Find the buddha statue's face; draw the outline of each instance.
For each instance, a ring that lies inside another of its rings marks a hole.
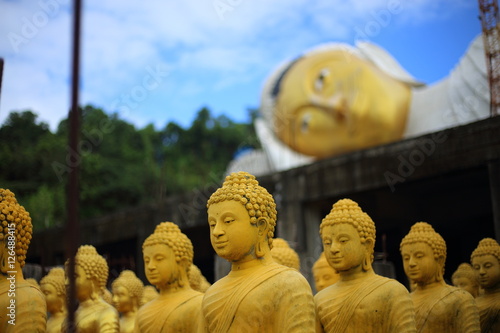
[[[113,287],[113,294],[112,301],[113,299],[113,304],[117,310],[121,313],[126,313],[133,310],[133,300],[128,289],[124,286],[119,284],[117,286],[116,283]]]
[[[149,282],[160,289],[167,286],[172,283],[178,278],[179,266],[176,261],[174,252],[168,245],[162,244],[155,244],[144,247],[143,256],[146,276]]]
[[[362,242],[356,229],[351,224],[345,223],[338,223],[324,227],[321,234],[325,256],[328,262],[337,272],[344,272],[354,270],[361,270],[362,263],[367,254],[367,248]]]
[[[339,275],[326,261],[319,265],[315,265],[312,270],[313,272],[315,284],[316,291],[318,292],[329,286],[333,284],[339,280]]]
[[[258,229],[256,225],[251,224],[248,212],[244,206],[239,202],[230,200],[220,202],[211,204],[208,208],[208,220],[210,228],[211,243],[214,249],[219,256],[231,262],[245,262],[256,258],[255,253],[255,246],[259,240]]]
[[[64,301],[65,301],[61,295],[58,295],[56,288],[50,283],[42,283],[40,287],[42,292],[45,296],[47,307],[47,311],[50,313],[55,313],[61,310]]]
[[[82,302],[90,298],[94,290],[95,285],[97,285],[92,279],[88,278],[86,273],[82,266],[75,264],[75,280],[76,296],[78,301]],[[67,286],[69,283],[67,280]]]
[[[408,110],[410,89],[400,82],[390,77],[366,61],[361,59],[347,50],[326,50],[300,59],[289,69],[282,79],[274,113],[276,132],[279,138],[293,149],[304,154],[319,157],[325,157],[398,139],[404,131],[406,116],[400,117]]]
[[[427,244],[423,242],[416,242],[414,243],[407,244],[402,247],[401,252],[403,260],[404,271],[408,278],[418,284],[434,282],[435,281],[437,272],[443,269],[435,258],[432,248]]]
[[[477,274],[479,283],[483,289],[493,289],[500,288],[500,265],[498,259],[492,255],[487,254],[473,257],[472,261],[472,265],[475,270]]]
[[[464,276],[459,276],[452,279],[452,281],[453,285],[468,292],[475,297],[478,295],[478,284],[472,281],[468,278]]]

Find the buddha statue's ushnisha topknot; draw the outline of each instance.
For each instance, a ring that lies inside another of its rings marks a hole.
[[[431,247],[433,252],[434,257],[436,260],[441,256],[446,260],[446,244],[444,240],[439,233],[436,232],[431,225],[425,222],[416,222],[411,228],[409,233],[405,236],[401,242],[400,247],[400,252],[404,245],[420,242],[425,243]]]
[[[496,257],[499,262],[500,262],[500,246],[496,240],[492,238],[483,238],[479,243],[476,249],[472,252],[471,257],[471,262],[474,257],[485,255],[492,255]]]
[[[276,205],[272,196],[264,187],[260,186],[258,182],[254,176],[246,172],[236,172],[228,175],[220,188],[211,195],[207,203],[207,208],[212,204],[229,200],[233,200],[241,203],[247,210],[252,224],[256,224],[259,218],[266,217],[269,225],[268,237],[269,247],[272,248],[272,243],[277,216]]]
[[[22,268],[24,266],[28,248],[32,237],[32,227],[31,218],[28,212],[17,201],[13,192],[7,189],[0,188],[0,230],[1,228],[0,236],[0,240],[7,240],[9,235],[15,236],[15,251],[17,260]]]
[[[143,243],[143,249],[148,246],[159,244],[164,244],[170,247],[173,251],[177,262],[179,263],[183,261],[187,262],[187,268],[188,270],[193,260],[194,253],[192,243],[186,235],[182,233],[179,227],[175,223],[169,222],[161,222],[155,229],[154,233],[149,236]]]

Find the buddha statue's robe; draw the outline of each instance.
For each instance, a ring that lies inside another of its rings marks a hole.
[[[33,333],[46,331],[46,326],[47,318],[45,297],[39,288],[24,280],[15,282],[15,290],[10,292],[15,296],[11,298],[9,294],[10,287],[10,283],[2,284],[0,288],[0,332],[4,333],[15,332],[28,332]],[[15,325],[9,324],[12,319],[8,315],[11,311],[6,307],[10,306],[11,299],[15,299],[15,309],[13,313],[15,314]]]
[[[160,295],[147,303],[139,309],[136,317],[135,332],[148,333],[172,332],[181,333],[197,332],[198,328],[198,324],[200,319],[201,305],[203,294],[197,291],[191,289],[187,289],[174,293]]]
[[[317,293],[314,298],[316,306],[316,310],[320,323],[323,332],[368,333],[395,333],[416,332],[413,303],[407,289],[397,281],[370,272],[361,278],[348,281],[341,280]]]
[[[493,333],[500,332],[500,293],[496,292],[498,293],[486,294],[479,296],[475,299],[478,307],[480,319],[481,333]]]
[[[227,276],[217,281],[207,290],[203,299],[202,309],[204,318],[204,332],[210,332],[285,332],[289,333],[298,332],[302,333],[315,332],[315,316],[312,292],[307,280],[296,270],[272,262],[257,268],[248,268],[230,272]]]
[[[90,299],[80,304],[75,314],[75,322],[78,333],[119,333],[119,316],[116,309],[101,298],[94,300]],[[63,332],[67,332],[67,322],[63,322]]]
[[[423,333],[431,333],[435,332],[446,333],[479,333],[479,316],[476,304],[472,295],[464,290],[444,284],[439,284],[434,287],[422,290],[418,289],[411,294],[414,303],[417,331]]]
[[[47,324],[46,333],[61,333],[62,329],[62,326],[66,316],[62,313],[61,313],[57,316],[53,316],[51,315],[47,321]]]

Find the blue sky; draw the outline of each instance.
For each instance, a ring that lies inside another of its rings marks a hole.
[[[258,107],[263,82],[273,69],[283,61],[298,56],[302,51],[324,42],[343,42],[351,44],[358,39],[368,40],[381,46],[394,56],[408,72],[421,81],[431,84],[448,75],[465,51],[471,40],[481,32],[478,3],[471,0],[257,0],[199,0],[167,1],[161,0],[139,1],[84,0],[82,55],[82,81],[80,99],[81,104],[92,104],[109,112],[119,112],[120,116],[140,128],[152,122],[160,130],[171,120],[188,127],[199,109],[205,105],[216,115],[225,114],[236,121],[247,121],[247,109]],[[67,114],[70,103],[70,39],[71,25],[69,0],[0,0],[0,57],[6,59],[0,105],[0,125],[11,111],[30,109],[54,129]]]

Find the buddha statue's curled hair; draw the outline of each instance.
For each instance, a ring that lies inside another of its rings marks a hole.
[[[65,277],[65,273],[63,268],[59,267],[55,267],[50,270],[48,274],[43,277],[40,282],[40,285],[47,284],[48,284],[52,285],[55,289],[58,295],[66,295]]]
[[[404,245],[416,243],[421,242],[425,243],[431,247],[433,252],[434,258],[437,260],[441,255],[445,260],[447,252],[446,245],[444,240],[439,233],[436,232],[431,225],[425,222],[417,222],[411,227],[410,231],[402,240],[400,244],[400,252]]]
[[[148,246],[159,244],[165,244],[173,250],[177,264],[183,262],[184,260],[187,265],[188,270],[193,260],[194,253],[192,243],[186,235],[182,233],[178,226],[174,223],[170,222],[161,222],[155,229],[154,233],[149,236],[143,243],[143,249]]]
[[[124,286],[128,290],[131,297],[136,297],[139,303],[142,296],[144,288],[143,282],[139,279],[133,271],[129,270],[125,270],[120,273],[120,275],[113,281],[112,286],[114,288],[120,286]]]
[[[254,176],[246,172],[235,172],[227,176],[221,187],[214,192],[210,197],[207,203],[207,209],[211,204],[229,200],[233,200],[241,203],[247,210],[252,224],[257,224],[259,217],[266,217],[269,227],[267,236],[269,245],[271,249],[273,240],[277,217],[276,205],[272,196],[264,187],[260,186],[258,182]]]
[[[340,223],[344,223],[351,224],[357,231],[362,242],[365,242],[369,238],[373,239],[373,243],[375,243],[376,236],[375,225],[369,215],[362,211],[358,204],[352,200],[348,199],[342,199],[333,204],[332,209],[329,214],[324,217],[320,226],[320,235],[325,227]]]
[[[479,243],[476,249],[472,252],[471,257],[471,262],[474,257],[485,255],[492,255],[496,257],[499,262],[500,262],[500,246],[498,242],[494,239],[492,238],[483,238]]]
[[[86,274],[86,277],[90,279],[97,279],[100,287],[103,291],[106,286],[109,270],[107,262],[105,258],[98,254],[98,253],[94,246],[90,245],[81,245],[78,250],[75,257],[75,265],[82,267]]]
[[[10,235],[14,236],[16,258],[22,268],[24,266],[28,248],[32,237],[32,228],[31,217],[24,207],[20,205],[15,197],[14,193],[7,189],[0,188],[0,240],[5,240],[6,244],[8,244]]]
[[[478,285],[477,277],[475,271],[471,265],[467,263],[461,263],[458,267],[456,271],[452,274],[452,280],[454,279],[463,277],[466,278],[477,285]]]
[[[281,238],[275,238],[273,241],[273,248],[271,252],[272,257],[279,263],[285,266],[293,268],[300,271],[300,260],[298,254],[289,245],[287,241]]]

